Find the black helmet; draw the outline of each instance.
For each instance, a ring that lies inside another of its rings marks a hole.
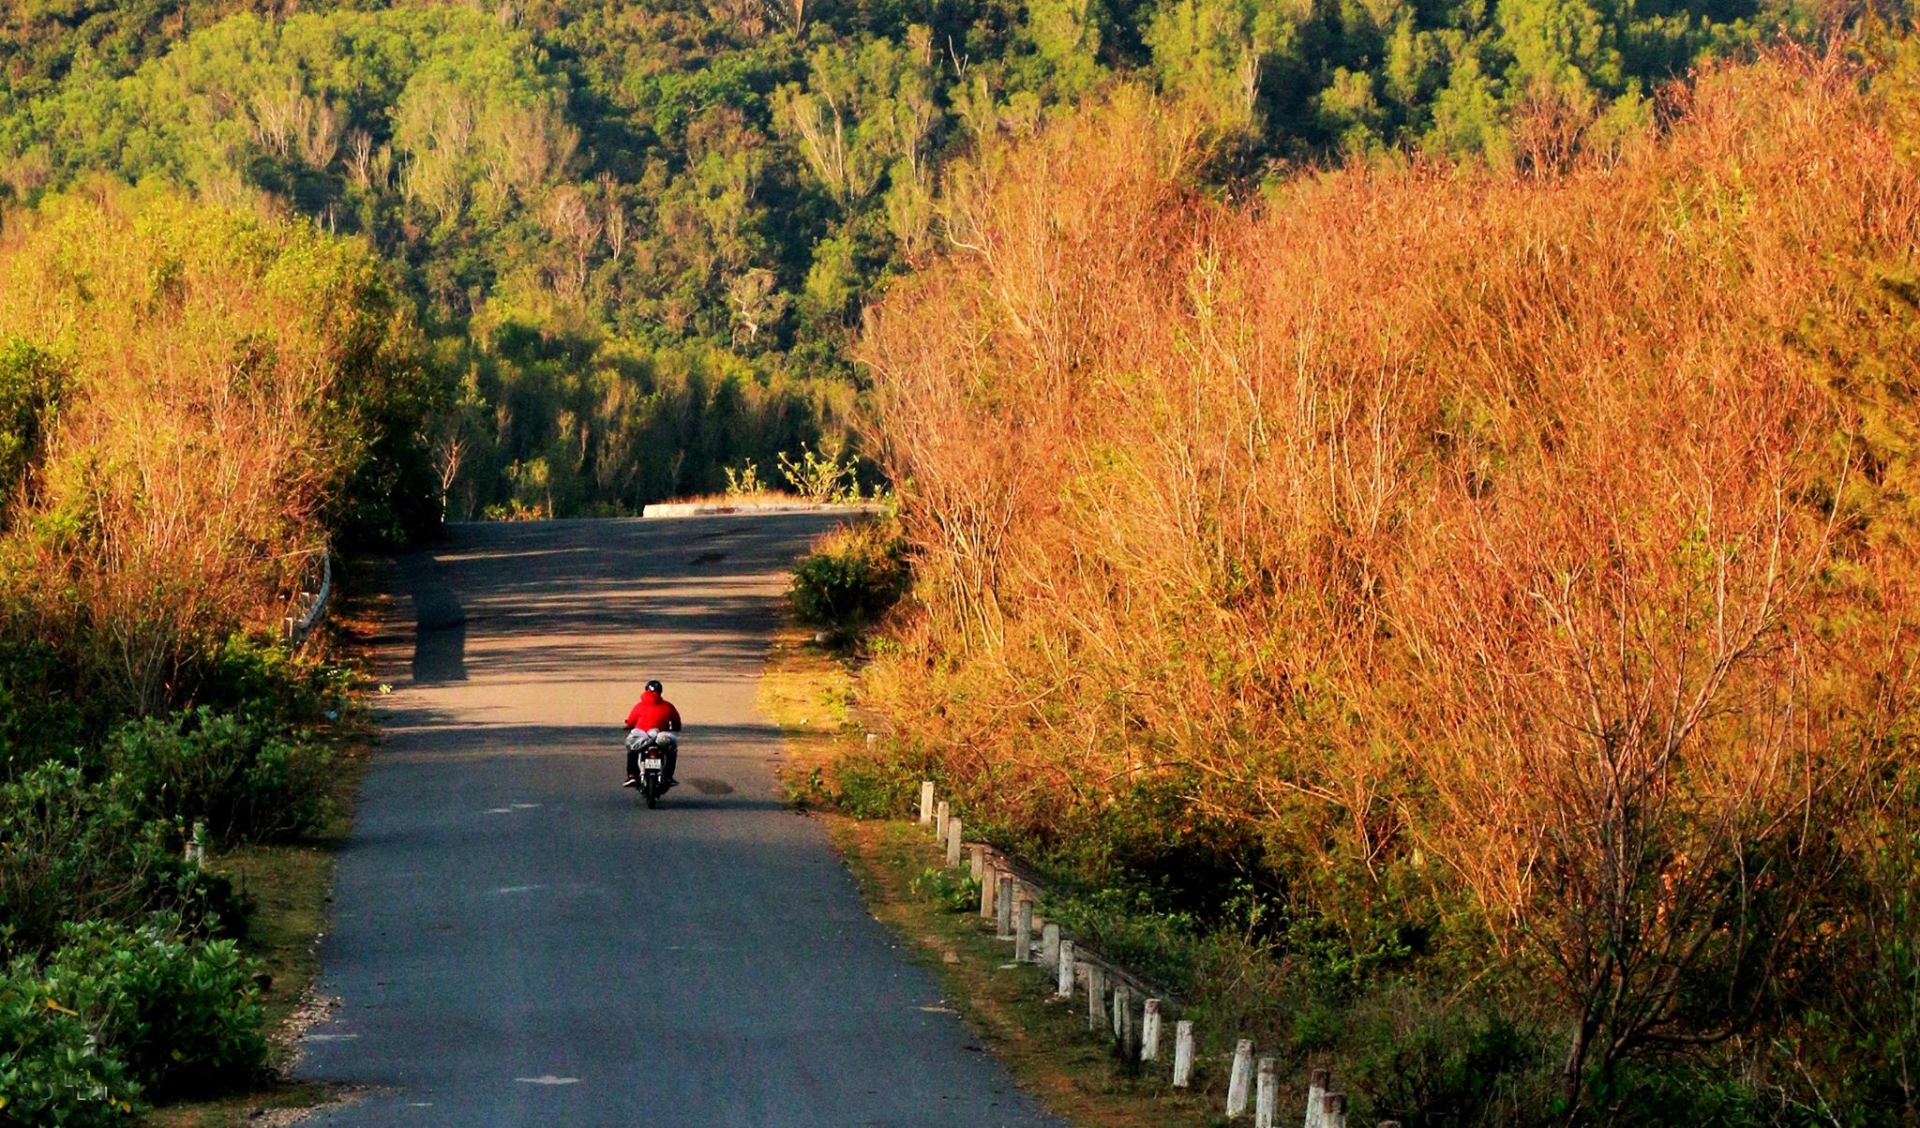
[[[663,686],[661,682],[657,680],[650,680],[646,683],[644,688],[646,692],[650,692],[658,694],[663,692]]]

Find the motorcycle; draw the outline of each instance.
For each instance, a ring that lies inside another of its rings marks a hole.
[[[664,762],[660,745],[650,734],[635,730],[628,740],[638,753],[639,782],[637,788],[643,796],[649,809],[657,808],[659,799],[665,795],[668,789],[665,779]]]

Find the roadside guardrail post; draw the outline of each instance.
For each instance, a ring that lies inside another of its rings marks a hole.
[[[1247,1113],[1252,1082],[1254,1043],[1249,1039],[1240,1039],[1237,1043],[1232,1061],[1226,1107],[1227,1119],[1235,1119]]]
[[[1061,939],[1059,945],[1056,962],[1056,998],[1071,999],[1074,987],[1075,957],[1075,946],[1073,940]]]
[[[1330,1087],[1330,1071],[1324,1068],[1316,1068],[1311,1071],[1309,1084],[1305,1124],[1307,1128],[1321,1128],[1322,1099]]]
[[[996,916],[996,939],[1008,940],[1013,938],[1013,916],[1015,893],[1015,879],[1006,873],[998,874],[995,910]]]
[[[1274,1128],[1277,1109],[1278,1062],[1274,1056],[1262,1056],[1257,1063],[1254,1128]]]
[[[961,861],[962,836],[963,832],[963,820],[957,816],[952,816],[948,822],[946,842],[946,863],[949,868],[957,867]]]
[[[1033,901],[1028,897],[1020,897],[1016,905],[1014,936],[1014,958],[1016,963],[1032,963],[1032,941]]]
[[[1175,1047],[1172,1086],[1183,1089],[1190,1087],[1195,1048],[1193,1025],[1189,1019],[1176,1022]]]
[[[1105,1006],[1105,982],[1104,969],[1093,963],[1083,961],[1088,992],[1088,1011],[1087,1018],[1089,1030],[1102,1030],[1108,1022]]]
[[[1323,1096],[1320,1122],[1321,1128],[1346,1128],[1346,1099],[1344,1093],[1330,1092]]]
[[[934,783],[930,780],[923,780],[921,784],[918,822],[924,826],[932,822],[934,807]]]
[[[1144,1002],[1142,1022],[1140,1060],[1145,1063],[1159,1060],[1160,1054],[1159,1050],[1161,1035],[1161,999],[1149,998]]]

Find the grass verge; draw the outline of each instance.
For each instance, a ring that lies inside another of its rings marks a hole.
[[[1088,1031],[1083,996],[1067,1002],[1053,998],[1050,973],[1037,966],[1009,966],[1010,951],[973,912],[957,910],[914,888],[915,879],[944,864],[939,848],[919,825],[895,820],[859,820],[826,809],[818,812],[834,846],[845,859],[874,915],[905,941],[905,951],[937,975],[943,993],[983,1044],[1050,1113],[1079,1128],[1144,1128],[1149,1125],[1194,1128],[1225,1123],[1218,1100],[1206,1092],[1204,1076],[1196,1076],[1197,1094],[1171,1090],[1163,1070],[1146,1075],[1129,1070],[1103,1034]],[[855,660],[814,644],[807,633],[794,627],[778,634],[761,681],[760,707],[785,733],[788,758],[784,773],[788,794],[799,802],[822,793],[818,781],[838,756],[866,737],[862,719],[851,707],[858,670]],[[1163,1053],[1171,1054],[1170,1030]]]
[[[147,1120],[157,1128],[256,1128],[293,1124],[315,1108],[343,1097],[334,1087],[292,1080],[285,1076],[296,1060],[301,1033],[325,1014],[327,1003],[314,992],[319,969],[317,941],[329,920],[335,854],[351,830],[354,805],[379,732],[369,713],[358,710],[342,718],[329,737],[335,752],[335,770],[329,780],[329,817],[323,829],[294,842],[239,847],[207,857],[207,867],[228,877],[251,908],[242,948],[268,978],[260,997],[271,1042],[269,1079],[257,1088],[211,1100],[175,1103],[153,1109]],[[385,616],[385,599],[371,590],[344,598],[331,615],[325,645],[342,660],[355,660],[370,652]],[[356,695],[372,686],[356,685]]]

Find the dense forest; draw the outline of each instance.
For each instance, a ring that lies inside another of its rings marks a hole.
[[[868,302],[895,276],[929,260],[952,234],[943,220],[946,167],[988,138],[1029,134],[1116,75],[1144,76],[1217,139],[1207,177],[1226,191],[1250,192],[1300,166],[1387,151],[1547,160],[1577,132],[1595,142],[1648,120],[1656,87],[1701,59],[1847,18],[1851,11],[1720,1],[1623,5],[1575,0],[1251,3],[1246,0],[941,0],[897,2],[528,0],[496,4],[289,0],[25,0],[0,15],[0,191],[16,210],[98,177],[167,182],[228,205],[311,217],[329,231],[365,235],[416,301],[449,397],[431,430],[428,482],[450,515],[627,512],[652,499],[724,489],[729,468],[773,479],[779,454],[854,444],[847,422],[865,380],[848,353]]]

